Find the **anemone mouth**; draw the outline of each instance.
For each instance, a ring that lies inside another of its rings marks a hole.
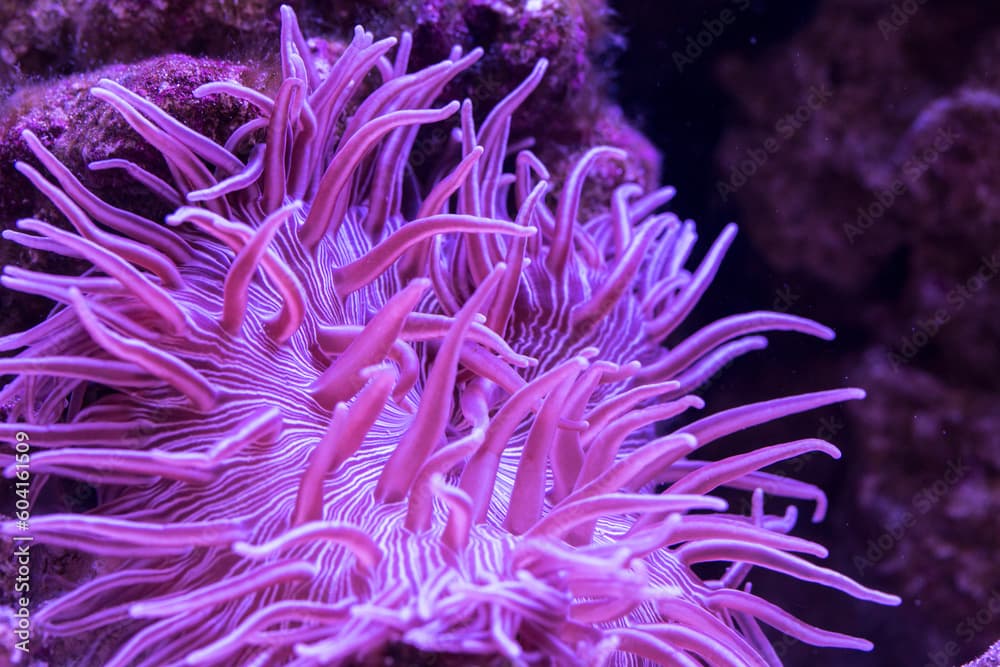
[[[823,518],[826,496],[815,486],[763,472],[768,465],[812,451],[840,456],[827,441],[799,440],[711,461],[693,457],[701,446],[768,420],[864,395],[845,389],[759,402],[694,420],[677,418],[704,403],[690,392],[736,357],[765,346],[762,331],[789,330],[829,339],[833,332],[809,320],[775,313],[735,314],[664,347],[707,288],[736,230],[729,226],[692,271],[685,268],[697,238],[692,224],[660,211],[674,193],[668,188],[646,194],[630,183],[616,189],[607,213],[581,222],[579,196],[596,161],[627,157],[617,148],[595,148],[570,170],[559,198],[548,197],[548,171],[528,150],[509,155],[510,117],[542,79],[544,61],[477,126],[470,101],[434,104],[446,84],[480,57],[478,50],[408,74],[409,36],[378,41],[359,28],[339,60],[321,77],[291,9],[282,8],[281,84],[273,97],[225,81],[202,86],[195,95],[230,95],[251,101],[261,112],[221,146],[181,124],[151,103],[110,80],[92,90],[164,156],[170,182],[122,159],[94,166],[124,169],[177,208],[162,225],[98,199],[29,132],[23,138],[48,175],[26,163],[17,167],[66,217],[72,232],[39,220],[23,220],[4,237],[29,248],[87,260],[94,268],[75,278],[5,268],[4,287],[51,298],[60,306],[38,327],[1,339],[0,372],[16,377],[0,390],[0,403],[12,406],[0,432],[6,478],[70,478],[96,485],[100,497],[92,512],[36,515],[28,527],[33,541],[92,555],[95,573],[44,604],[34,621],[43,642],[83,636],[90,647],[65,665],[342,665],[399,645],[425,652],[501,656],[517,664],[780,665],[758,622],[815,645],[867,650],[869,642],[812,627],[750,592],[745,580],[753,566],[767,568],[885,605],[900,601],[813,563],[826,549],[794,536],[795,506],[779,517],[764,512],[764,495],[816,502],[815,521]],[[451,145],[461,155],[421,191],[408,164],[420,126],[456,118]],[[750,515],[735,514],[714,492],[725,487],[752,494]],[[709,561],[727,564],[719,580],[703,581],[694,568]],[[30,470],[14,458],[20,431],[31,436]],[[370,75],[382,83],[359,100],[356,84]],[[10,540],[24,531],[16,521],[4,521],[0,533]],[[674,419],[672,432],[655,438],[653,426]]]

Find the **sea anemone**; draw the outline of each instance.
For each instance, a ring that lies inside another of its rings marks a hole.
[[[60,304],[41,325],[1,340],[0,372],[16,376],[0,392],[6,410],[4,474],[17,476],[14,445],[22,431],[31,439],[30,475],[81,480],[98,490],[94,510],[34,516],[28,529],[35,542],[90,554],[94,573],[34,612],[34,627],[44,638],[84,637],[86,648],[66,665],[338,665],[405,645],[427,653],[502,656],[515,664],[780,665],[758,622],[814,645],[869,650],[870,642],[813,627],[751,592],[745,576],[757,565],[885,605],[900,601],[805,559],[825,557],[824,547],[788,534],[797,520],[794,504],[782,516],[765,513],[764,496],[816,501],[815,521],[825,514],[825,497],[819,488],[760,469],[812,451],[839,457],[836,447],[820,439],[797,440],[715,460],[694,458],[695,450],[730,433],[786,415],[864,396],[853,388],[757,402],[695,420],[680,415],[704,403],[691,393],[735,357],[764,346],[763,330],[789,330],[829,339],[830,329],[789,314],[753,312],[720,319],[674,344],[664,345],[707,290],[736,229],[727,227],[692,272],[684,268],[697,239],[692,223],[660,211],[674,192],[620,185],[605,211],[580,221],[580,196],[594,163],[627,158],[619,148],[595,147],[571,167],[556,195],[549,193],[549,172],[529,150],[508,145],[511,116],[544,76],[544,61],[477,126],[470,101],[431,106],[447,84],[481,57],[478,50],[408,74],[409,37],[376,41],[360,28],[335,64],[317,64],[290,8],[282,8],[281,83],[273,97],[226,80],[200,87],[195,95],[232,95],[256,106],[260,113],[219,146],[114,81],[102,80],[92,91],[163,155],[169,180],[121,159],[90,166],[124,169],[175,208],[164,226],[95,197],[30,131],[22,137],[49,175],[24,162],[16,168],[60,210],[75,232],[35,219],[20,220],[8,241],[94,264],[80,276],[50,275],[7,266],[1,282],[8,288],[49,298]],[[458,116],[448,147],[421,180],[412,167],[419,128]],[[734,513],[715,491],[724,487],[750,493],[750,513]],[[708,581],[698,574],[709,561],[728,564]],[[16,521],[6,521],[1,534],[24,535]]]

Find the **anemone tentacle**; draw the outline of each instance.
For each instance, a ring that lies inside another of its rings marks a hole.
[[[595,147],[574,163],[558,198],[549,197],[551,173],[534,154],[509,145],[511,116],[528,100],[546,72],[544,60],[477,125],[471,101],[436,101],[447,85],[482,56],[479,50],[409,73],[410,35],[378,41],[359,27],[337,62],[319,67],[290,9],[284,7],[280,42],[281,81],[273,97],[228,81],[205,84],[194,96],[227,95],[251,103],[260,114],[218,145],[118,83],[103,80],[91,90],[162,154],[170,177],[165,180],[122,158],[92,163],[90,169],[120,169],[176,208],[163,225],[102,202],[30,132],[22,137],[42,168],[19,163],[19,171],[67,217],[72,232],[39,220],[23,220],[4,238],[27,247],[87,260],[93,267],[78,278],[6,268],[1,282],[9,289],[47,296],[59,304],[48,322],[0,341],[17,355],[0,360],[0,372],[15,376],[0,392],[8,420],[0,426],[4,476],[16,476],[12,451],[18,430],[32,434],[34,474],[81,479],[99,489],[94,511],[36,516],[30,526],[35,541],[92,555],[95,575],[44,604],[35,621],[48,642],[78,635],[92,640],[75,665],[337,665],[372,655],[400,642],[424,651],[503,656],[517,665],[779,665],[757,622],[815,645],[868,650],[869,642],[812,627],[754,594],[744,582],[753,567],[763,567],[884,605],[900,601],[811,562],[827,550],[790,534],[798,514],[766,515],[763,496],[816,501],[815,521],[827,505],[821,489],[762,470],[779,461],[813,451],[840,456],[833,444],[806,439],[713,460],[694,458],[701,446],[778,417],[864,396],[851,388],[759,402],[692,421],[681,414],[705,403],[691,392],[729,361],[766,345],[762,332],[786,329],[829,340],[833,331],[806,319],[774,313],[734,314],[674,343],[671,337],[708,289],[736,229],[728,226],[694,269],[686,269],[697,238],[692,224],[660,210],[674,196],[671,187],[645,194],[635,183],[615,188],[606,212],[581,221],[581,194],[596,163],[629,158],[620,148]],[[428,186],[419,185],[410,159],[421,125],[449,123],[453,133]],[[714,492],[723,487],[752,493],[751,515],[738,515]],[[718,580],[702,580],[699,563],[728,564]],[[16,535],[17,522],[3,521],[0,536]],[[359,100],[360,81],[380,83]]]

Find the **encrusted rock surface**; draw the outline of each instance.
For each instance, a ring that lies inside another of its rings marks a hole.
[[[252,53],[267,44],[272,44],[278,33],[277,12],[281,0],[253,0],[237,2],[207,2],[202,0],[0,0],[0,88],[13,86],[36,77],[48,77],[88,70],[101,65],[133,62],[163,53],[185,53],[220,58],[235,52]]]

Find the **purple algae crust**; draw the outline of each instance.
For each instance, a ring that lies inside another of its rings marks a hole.
[[[78,276],[7,266],[0,281],[7,288],[58,303],[42,324],[0,338],[0,373],[14,378],[1,389],[0,461],[6,478],[25,479],[13,456],[17,432],[31,433],[31,480],[75,480],[97,488],[94,509],[35,512],[29,527],[36,544],[89,556],[91,573],[67,572],[65,586],[34,613],[35,639],[64,665],[357,665],[383,654],[446,655],[527,665],[780,666],[760,623],[812,645],[870,651],[868,641],[814,627],[754,594],[746,577],[758,566],[884,605],[900,601],[816,564],[827,549],[789,534],[797,522],[797,504],[772,515],[764,507],[786,499],[814,503],[813,522],[824,518],[827,498],[814,486],[763,469],[811,451],[841,456],[831,443],[809,438],[712,459],[697,458],[698,450],[732,433],[788,415],[865,396],[859,389],[840,389],[766,400],[702,417],[686,414],[705,407],[694,391],[733,359],[766,346],[763,331],[793,331],[830,340],[831,329],[789,314],[756,312],[728,316],[678,339],[676,333],[708,288],[736,231],[729,225],[692,269],[685,268],[698,240],[692,223],[663,210],[674,190],[628,181],[611,189],[606,207],[580,205],[586,180],[618,167],[631,181],[629,151],[601,146],[570,157],[557,192],[545,163],[528,146],[508,141],[516,112],[546,79],[544,58],[480,120],[470,100],[445,102],[449,84],[484,56],[455,47],[444,62],[411,68],[412,36],[377,40],[360,27],[334,63],[317,58],[288,7],[281,9],[280,80],[265,93],[229,76],[194,88],[193,99],[232,99],[255,110],[223,139],[160,108],[155,93],[102,78],[88,92],[163,157],[160,173],[121,155],[102,156],[88,168],[118,170],[143,186],[169,210],[165,225],[97,195],[51,151],[54,140],[22,127],[21,138],[32,156],[15,167],[69,224],[61,227],[36,217],[21,219],[3,238],[35,253],[54,253],[89,267]],[[409,165],[422,126],[447,126],[447,144],[422,177]],[[750,495],[749,515],[729,510],[722,488]],[[20,533],[15,520],[0,522],[5,539]]]

